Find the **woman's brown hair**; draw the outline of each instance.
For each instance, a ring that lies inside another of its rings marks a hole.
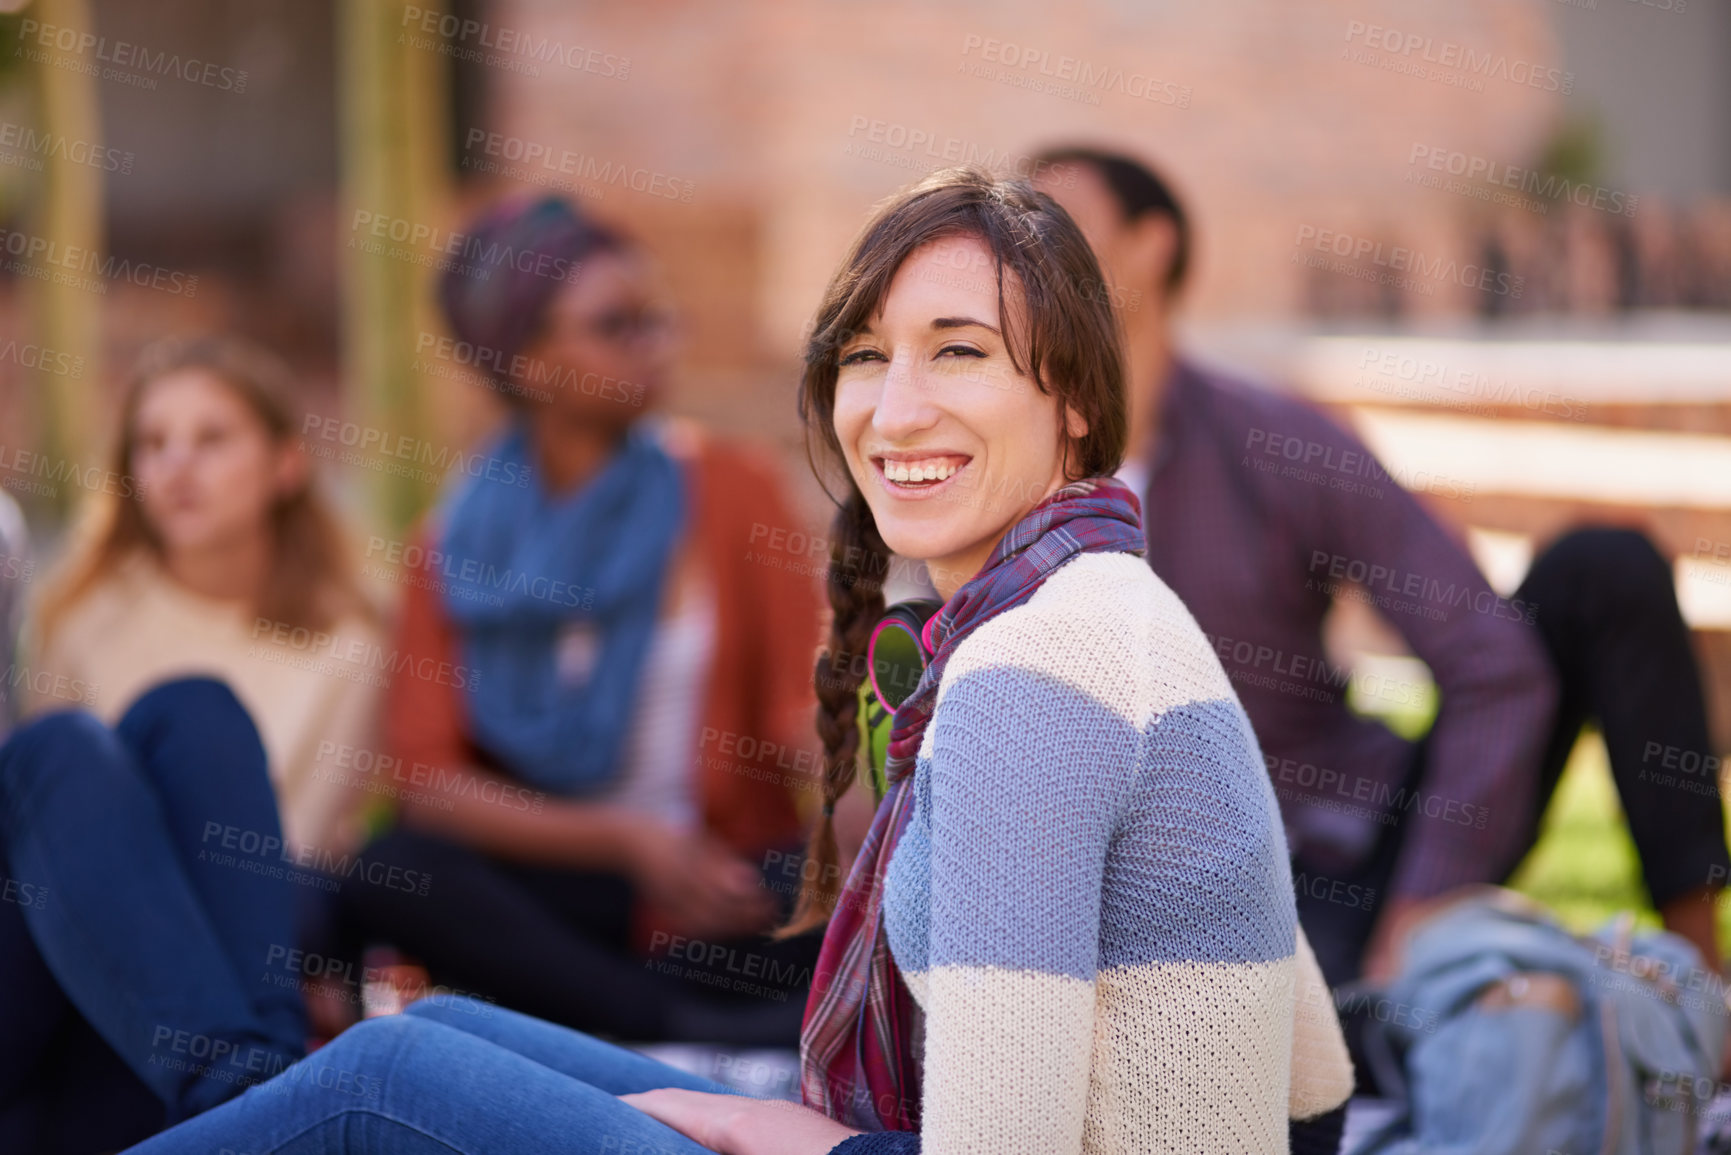
[[[817,727],[825,748],[822,814],[811,837],[798,905],[783,936],[822,926],[834,909],[838,891],[820,881],[839,877],[832,817],[835,803],[854,782],[859,742],[857,693],[865,673],[867,639],[884,611],[883,583],[891,559],[865,498],[846,469],[833,421],[840,354],[881,309],[896,272],[915,251],[938,239],[965,235],[979,239],[993,255],[1001,323],[1011,362],[1065,410],[1084,418],[1088,432],[1066,444],[1066,474],[1071,480],[1115,472],[1124,456],[1128,419],[1120,334],[1098,264],[1079,228],[1057,203],[1022,180],[998,179],[975,168],[939,170],[881,205],[866,225],[824,293],[807,346],[798,404],[813,470],[821,477],[838,472],[846,487],[833,524],[827,583],[832,619],[827,647],[816,671]]]
[[[341,524],[309,477],[292,492],[279,498],[269,512],[272,549],[265,585],[258,591],[254,611],[259,618],[326,631],[347,615],[373,616],[371,604],[361,589]],[[146,348],[136,363],[124,391],[110,465],[113,478],[134,479],[133,452],[138,411],[152,383],[181,371],[200,371],[217,378],[241,398],[265,428],[273,446],[280,447],[296,433],[299,408],[295,401],[292,375],[278,358],[252,343],[231,336],[213,335],[164,339]],[[125,493],[98,493],[86,513],[79,541],[40,607],[40,635],[44,644],[71,609],[128,559],[143,550],[161,557],[161,545],[147,520],[134,484],[117,487]]]

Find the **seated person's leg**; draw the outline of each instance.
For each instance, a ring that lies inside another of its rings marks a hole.
[[[1325,980],[1331,988],[1355,980],[1361,973],[1364,954],[1374,929],[1376,906],[1333,901],[1330,896],[1336,889],[1352,888],[1355,894],[1378,888],[1366,881],[1371,877],[1368,868],[1329,873],[1315,863],[1300,859],[1292,863],[1297,915],[1316,956]],[[1385,885],[1388,871],[1382,869],[1377,875]]]
[[[72,1005],[37,950],[22,909],[47,904],[48,890],[9,875],[4,845],[0,843],[0,874],[10,884],[8,900],[0,901],[0,1033],[0,1152],[58,1151],[62,1152],[112,1151],[161,1130],[166,1117],[163,1103],[117,1056]]]
[[[437,983],[582,1029],[631,1038],[663,1037],[662,1015],[652,975],[558,915],[522,886],[505,865],[470,847],[400,826],[370,843],[361,854],[370,863],[378,863],[377,882],[358,876],[345,880],[337,899],[350,935],[388,942],[427,965]]]
[[[1321,857],[1297,856],[1292,864],[1297,914],[1326,981],[1331,988],[1360,979],[1366,950],[1390,896],[1389,884],[1415,817],[1412,808],[1394,811],[1394,822],[1380,828],[1368,858],[1357,864],[1329,861]],[[1422,741],[1415,746],[1399,788],[1405,796],[1422,789],[1428,765],[1428,743]]]
[[[393,1015],[363,1022],[269,1082],[133,1149],[135,1155],[202,1155],[221,1150],[347,1151],[363,1155],[513,1155],[554,1151],[575,1153],[637,1151],[662,1155],[706,1155],[703,1148],[604,1091],[487,1040],[424,1015]],[[668,1068],[666,1086],[679,1086],[686,1077]]]
[[[162,1130],[169,1122],[163,1102],[127,1065],[86,1021],[74,1014],[58,1036],[42,1072],[40,1105],[43,1123],[40,1143],[26,1147],[0,1146],[5,1151],[50,1151],[71,1155],[116,1151]]]
[[[300,952],[269,952],[265,971],[275,984],[298,991],[307,1013],[309,1037],[328,1040],[354,1024],[362,1016],[365,946],[346,933],[337,907],[338,893],[321,885],[303,885],[296,887],[296,942]]]
[[[694,1041],[693,1031],[735,1031],[741,1023],[711,1022],[703,1009],[735,1008],[721,1015],[739,1020],[738,1007],[755,1007],[765,1012],[769,1036],[740,1042],[792,1046],[797,1043],[798,1020],[778,1012],[785,1007],[803,1009],[821,945],[821,930],[778,941],[763,933],[707,938],[656,930],[649,935],[649,954],[655,958],[654,978],[670,997],[695,1003],[696,1013],[669,1027]],[[553,870],[512,863],[504,868],[526,891],[570,926],[582,928],[585,937],[628,959],[634,975],[649,961],[636,947],[637,893],[630,880],[620,875]],[[774,1036],[772,1023],[780,1018],[792,1021],[783,1039]],[[778,921],[791,916],[792,902],[786,901]],[[783,857],[804,861],[798,851],[788,851]],[[765,890],[786,899],[769,886]]]
[[[0,992],[0,1038],[6,1041],[0,1049],[0,1151],[34,1151],[48,1147],[40,1131],[45,1122],[40,1079],[50,1048],[75,1013],[35,947],[21,909],[21,899],[46,902],[48,896],[33,884],[27,893],[5,863],[4,847],[0,844],[0,868],[13,886],[14,900],[0,902],[0,974],[5,980]]]
[[[1565,535],[1535,561],[1517,596],[1536,608],[1536,624],[1557,667],[1562,687],[1559,729],[1544,768],[1541,801],[1550,794],[1584,717],[1596,718],[1603,733],[1616,783],[1654,904],[1665,914],[1667,926],[1691,938],[1718,964],[1712,929],[1713,902],[1703,900],[1723,886],[1731,867],[1724,836],[1724,820],[1699,671],[1677,602],[1671,568],[1646,537],[1628,529],[1587,529]]]
[[[612,950],[623,951],[631,941],[637,893],[632,881],[622,874],[599,870],[562,869],[525,863],[499,862],[499,866],[526,893],[567,925],[582,928],[587,938]]]
[[[183,869],[161,807],[126,746],[94,717],[76,711],[42,717],[17,731],[0,751],[0,836],[9,875],[40,882],[47,901],[22,911],[33,942],[61,990],[104,1039],[168,1106],[171,1119],[199,1111],[233,1094],[237,1087],[208,1073],[209,1059],[220,1054],[228,1065],[256,1066],[265,1076],[300,1053],[283,1051],[254,1013],[247,988],[231,970],[221,941]]]
[[[307,1031],[305,1007],[296,988],[267,981],[269,963],[296,946],[298,884],[292,878],[311,874],[284,860],[283,837],[264,750],[253,720],[224,683],[204,677],[166,682],[141,695],[115,727],[119,738],[131,749],[143,774],[153,785],[180,862],[223,947],[230,968],[248,990],[256,1014],[285,1048],[303,1047]]]
[[[589,1085],[616,1095],[669,1087],[718,1093],[733,1093],[724,1085],[676,1070],[643,1055],[594,1038],[580,1032],[470,998],[436,996],[412,1003],[404,1013],[472,1034]]]
[[[374,884],[358,877],[346,881],[338,897],[352,934],[383,938],[427,965],[437,983],[573,1028],[636,1041],[671,1040],[760,1043],[761,1024],[717,1010],[628,954],[626,943],[607,936],[623,922],[601,909],[596,925],[573,920],[520,878],[522,871],[468,847],[410,829],[398,828],[377,839],[362,853],[367,860],[396,871],[380,877],[425,880],[426,888]],[[585,872],[552,872],[565,887],[589,886],[596,877]],[[790,1046],[797,1038],[797,1026],[779,1032]]]

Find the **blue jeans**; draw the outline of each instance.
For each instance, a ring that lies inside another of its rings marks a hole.
[[[577,1155],[701,1155],[708,1150],[619,1100],[616,1095],[669,1087],[730,1094],[728,1088],[572,1030],[472,999],[438,995],[412,1004],[403,1014],[364,1021],[266,1084],[133,1148],[134,1155],[268,1155],[454,1155],[514,1155],[557,1151]]]
[[[0,1089],[0,1148],[12,1150],[112,1148],[206,1109],[284,1068],[303,1054],[307,1020],[297,987],[269,982],[266,960],[294,944],[296,899],[294,883],[220,849],[225,842],[259,845],[282,837],[263,747],[251,719],[225,684],[201,677],[166,683],[142,695],[113,729],[82,711],[47,714],[17,730],[0,750]],[[134,1110],[130,1134],[78,1141],[119,1099]]]

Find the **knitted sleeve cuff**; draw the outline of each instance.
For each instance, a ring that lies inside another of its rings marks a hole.
[[[830,1150],[829,1155],[918,1155],[921,1148],[920,1136],[915,1132],[889,1132],[865,1133],[851,1137]]]

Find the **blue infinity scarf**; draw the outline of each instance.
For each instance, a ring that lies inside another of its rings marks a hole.
[[[634,429],[611,461],[576,493],[551,499],[537,483],[515,484],[533,466],[525,426],[517,422],[485,456],[499,463],[493,477],[471,477],[452,495],[444,519],[441,572],[444,606],[457,628],[466,665],[472,739],[508,771],[534,786],[560,794],[590,793],[617,774],[642,667],[656,622],[673,545],[684,520],[684,488],[680,468],[644,430]]]

